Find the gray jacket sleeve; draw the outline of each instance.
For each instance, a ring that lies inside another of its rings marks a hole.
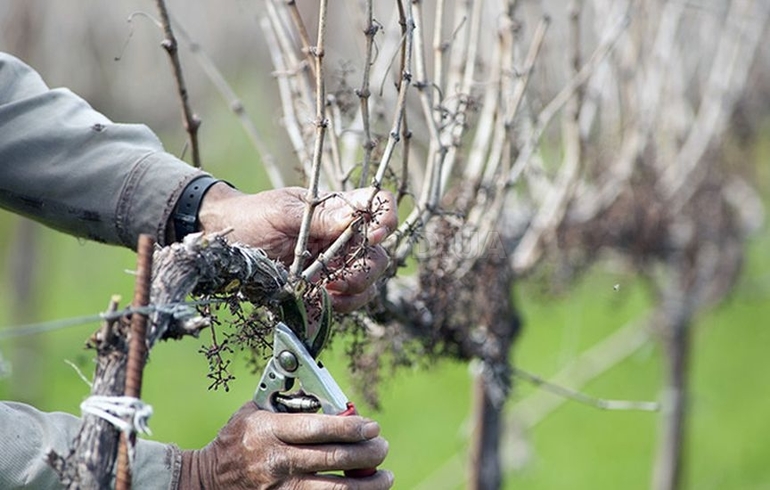
[[[47,465],[46,460],[49,451],[54,450],[59,454],[66,455],[72,442],[80,427],[81,421],[72,415],[58,412],[45,413],[25,404],[3,401],[0,405],[0,488],[7,490],[25,488],[30,488],[42,490],[63,488],[52,468]],[[132,471],[132,487],[141,489],[164,490],[176,488],[181,462],[181,453],[175,446],[139,439],[137,443]]]
[[[168,237],[166,225],[179,195],[186,184],[200,172],[164,151],[159,140],[146,126],[114,123],[93,109],[84,101],[66,89],[49,89],[37,73],[19,60],[7,54],[0,53],[0,206],[76,236],[135,248],[139,233],[150,233],[163,245]]]

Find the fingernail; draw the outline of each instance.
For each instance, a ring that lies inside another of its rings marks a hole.
[[[344,293],[347,288],[347,283],[343,281],[333,281],[335,282],[330,282],[325,285],[327,291],[340,293]]]
[[[392,472],[388,471],[387,473],[388,477],[388,485],[392,487],[394,483],[394,475]]]
[[[367,237],[369,241],[370,245],[379,244],[390,234],[390,230],[387,229],[387,227],[381,227],[373,229],[369,232]]]
[[[362,436],[365,439],[372,439],[378,436],[380,432],[379,424],[375,422],[367,422],[362,426],[361,431]]]

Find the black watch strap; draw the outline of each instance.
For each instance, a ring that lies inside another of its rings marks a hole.
[[[176,241],[180,241],[187,235],[198,231],[199,224],[198,215],[202,200],[208,190],[215,184],[221,181],[209,175],[200,175],[189,182],[183,191],[176,205],[173,215],[173,222]]]

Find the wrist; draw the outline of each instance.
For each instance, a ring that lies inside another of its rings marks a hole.
[[[229,184],[223,181],[219,181],[210,187],[202,199],[198,212],[198,225],[200,231],[209,232],[221,231],[232,226],[233,214],[233,207],[223,204],[235,197],[244,195]]]
[[[212,473],[207,465],[207,461],[203,450],[183,450],[181,456],[181,461],[179,477],[177,484],[176,490],[202,490],[208,488],[217,488],[212,485]]]

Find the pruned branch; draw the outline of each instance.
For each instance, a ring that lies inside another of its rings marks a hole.
[[[236,294],[256,305],[263,306],[279,300],[287,293],[285,288],[288,283],[288,274],[283,265],[268,258],[263,250],[227,243],[223,234],[198,234],[188,235],[182,243],[176,243],[156,251],[154,259],[154,268],[151,298],[151,305],[178,305],[190,294],[205,296],[221,294]],[[152,326],[148,334],[148,343],[151,347],[158,340],[189,335],[197,336],[200,330],[208,325],[207,321],[187,309],[169,308],[157,308],[151,316]]]

